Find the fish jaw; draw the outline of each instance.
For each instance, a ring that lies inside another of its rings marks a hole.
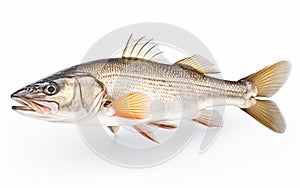
[[[57,110],[57,106],[55,103],[51,103],[46,101],[41,101],[30,99],[14,94],[10,97],[14,100],[20,104],[21,105],[16,106],[12,106],[12,108],[13,110],[25,115],[34,114],[47,114],[52,113]]]

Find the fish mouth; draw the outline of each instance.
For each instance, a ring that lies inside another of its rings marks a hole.
[[[51,112],[51,108],[45,105],[45,102],[38,101],[24,98],[25,97],[13,97],[11,98],[20,104],[22,105],[18,106],[12,106],[12,109],[18,111],[27,111],[31,112],[44,113]]]

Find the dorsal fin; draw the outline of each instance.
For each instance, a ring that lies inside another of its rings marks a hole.
[[[199,73],[206,74],[216,74],[221,72],[215,67],[215,65],[205,58],[201,56],[197,55],[193,55],[193,56],[180,60],[177,62],[175,63],[192,69],[193,69],[199,72]]]
[[[133,35],[131,34],[127,42],[122,54],[122,58],[133,59],[143,59],[152,60],[159,59],[163,59],[162,57],[158,57],[163,53],[159,50],[159,45],[152,39],[148,39],[144,36],[138,39],[133,39]]]

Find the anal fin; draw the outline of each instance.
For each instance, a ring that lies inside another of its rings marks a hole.
[[[200,148],[199,152],[203,153],[204,152],[210,147],[216,138],[222,127],[223,119],[221,115],[217,110],[213,109],[203,109],[205,110],[201,110],[196,118],[192,119],[195,123],[203,125],[207,127],[208,127],[201,142]]]
[[[208,127],[221,127],[223,119],[221,115],[217,110],[209,109],[205,109],[200,111],[197,117],[192,119],[195,123],[201,124]]]

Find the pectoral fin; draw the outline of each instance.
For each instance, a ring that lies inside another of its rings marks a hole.
[[[134,125],[133,128],[143,136],[148,139],[159,144],[159,142],[153,132],[148,125],[144,124],[139,124],[141,125]]]
[[[117,99],[113,101],[111,105],[115,111],[115,116],[117,116],[129,119],[144,119],[148,117],[149,117],[149,98],[144,94],[140,92],[132,92]]]
[[[193,118],[192,121],[195,121],[193,122],[198,123],[208,127],[221,127],[222,125],[223,118],[222,117],[218,111],[211,109],[204,109],[206,110],[201,110],[196,118]]]

